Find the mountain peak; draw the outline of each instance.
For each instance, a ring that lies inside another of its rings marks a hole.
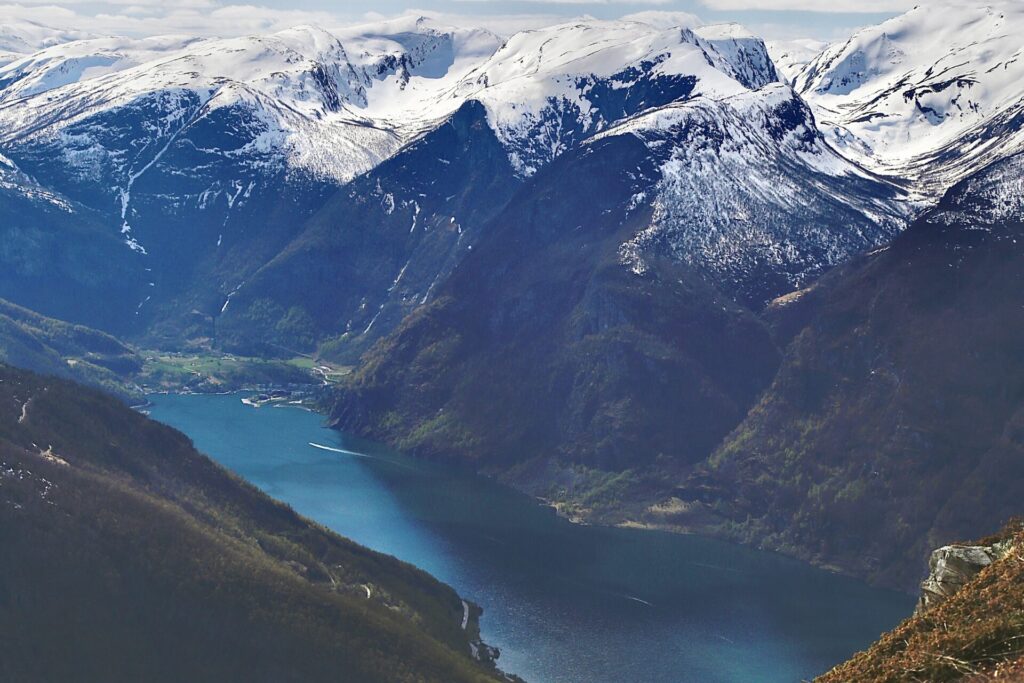
[[[797,90],[812,103],[833,140],[849,154],[880,171],[919,180],[928,194],[938,195],[957,180],[1002,157],[1024,149],[1019,126],[1008,125],[1024,107],[1024,62],[1019,61],[1019,35],[1024,29],[1024,6],[1006,1],[982,6],[955,2],[943,4],[940,12],[931,5],[918,7],[878,25],[861,30],[845,42],[832,45],[807,64],[794,80]],[[988,126],[998,126],[1001,133],[985,132]],[[977,144],[980,138],[990,140],[991,145]]]

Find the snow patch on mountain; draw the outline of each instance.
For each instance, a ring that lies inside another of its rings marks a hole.
[[[933,197],[982,166],[1021,149],[1017,132],[990,128],[1020,112],[1024,98],[1024,52],[1019,37],[1024,30],[1024,7],[1018,2],[997,2],[985,5],[930,3],[879,25],[862,30],[843,43],[834,44],[809,63],[795,79],[795,87],[812,104],[827,135],[849,155],[883,173],[905,177],[920,184]],[[1006,132],[1014,132],[1013,146],[999,143],[999,138]]]
[[[1018,154],[994,165],[982,172],[975,174],[961,182],[944,198],[939,210],[934,218],[945,223],[969,224],[969,228],[990,230],[994,226],[1024,221],[1024,154]]]
[[[902,191],[837,154],[818,133],[811,112],[790,87],[779,84],[721,99],[703,98],[673,104],[639,116],[598,137],[633,133],[661,159],[661,179],[653,193],[653,215],[649,227],[624,244],[619,251],[624,265],[640,275],[648,269],[647,258],[667,255],[696,267],[746,300],[759,302],[759,283],[773,282],[778,289],[798,288],[828,267],[887,240],[904,227],[908,211]]]
[[[507,41],[497,52],[458,85],[464,96],[481,101],[488,109],[490,124],[510,150],[513,163],[522,175],[529,175],[572,145],[630,115],[677,100],[700,96],[722,97],[764,85],[777,77],[761,41],[722,30],[706,40],[688,28],[660,30],[641,22],[610,22],[586,21],[519,33]]]
[[[770,40],[765,42],[768,52],[778,71],[782,80],[792,85],[804,68],[828,47],[829,42],[813,39],[794,39],[792,40]]]

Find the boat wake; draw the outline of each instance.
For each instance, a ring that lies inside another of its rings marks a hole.
[[[337,448],[311,442],[307,442],[309,446],[322,450],[343,454],[351,455],[369,459],[377,459],[372,456],[366,454],[344,449]]]
[[[652,603],[637,597],[629,595],[625,595],[621,596],[629,600],[643,604],[649,606],[653,606]]]
[[[314,448],[335,453],[344,454],[375,461],[387,464],[387,465],[412,471],[416,471],[414,467],[408,464],[387,458],[358,452],[341,448],[333,447],[313,442],[307,442],[308,445]]]

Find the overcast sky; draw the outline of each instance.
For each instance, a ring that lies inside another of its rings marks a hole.
[[[811,37],[830,40],[844,37],[857,27],[877,23],[924,0],[351,0],[344,2],[325,0],[191,0],[106,0],[98,3],[91,0],[21,0],[16,5],[0,2],[0,24],[23,18],[63,28],[73,28],[91,32],[136,35],[175,33],[226,35],[274,30],[301,23],[314,23],[328,28],[411,12],[429,13],[456,23],[483,25],[504,34],[583,15],[609,19],[646,11],[689,13],[708,23],[736,20],[766,38]]]

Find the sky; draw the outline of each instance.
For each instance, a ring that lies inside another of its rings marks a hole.
[[[411,13],[433,15],[450,23],[483,26],[504,35],[581,16],[611,19],[643,12],[678,13],[682,24],[695,17],[708,24],[735,20],[766,39],[814,38],[833,41],[849,35],[858,27],[875,24],[927,0],[350,0],[343,2],[327,0],[183,0],[168,2],[157,0],[20,0],[14,4],[0,0],[0,34],[7,23],[28,20],[60,28],[96,33],[139,36],[172,33],[225,36],[277,30],[305,22],[330,28]]]

